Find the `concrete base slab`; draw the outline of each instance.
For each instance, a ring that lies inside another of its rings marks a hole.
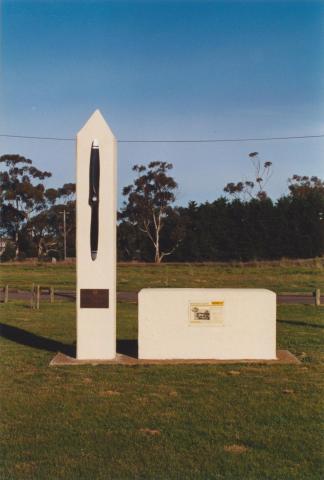
[[[259,360],[255,359],[237,360],[198,359],[178,359],[160,360],[140,359],[124,354],[117,354],[115,360],[79,360],[59,352],[55,356],[50,362],[50,366],[60,366],[83,365],[124,365],[128,366],[137,365],[185,365],[218,364],[222,365],[233,364],[267,364],[271,365],[278,364],[299,364],[301,363],[292,353],[287,350],[277,350],[277,359],[273,360]]]

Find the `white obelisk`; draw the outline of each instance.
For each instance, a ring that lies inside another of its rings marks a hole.
[[[116,160],[117,150],[115,137],[99,111],[97,109],[77,134],[77,145],[76,216],[77,237],[76,242],[77,268],[77,359],[114,359],[116,355],[116,191]],[[91,187],[90,156],[93,147],[99,149],[100,176],[99,181],[99,198],[93,197],[98,203],[98,238],[96,255],[91,251],[90,237],[92,226],[92,209],[89,198]]]

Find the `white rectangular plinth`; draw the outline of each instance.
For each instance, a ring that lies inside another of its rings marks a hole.
[[[139,359],[268,359],[276,359],[276,294],[266,289],[206,289],[159,288],[141,290],[139,294]]]

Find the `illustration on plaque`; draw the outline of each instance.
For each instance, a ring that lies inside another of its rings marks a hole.
[[[189,325],[224,325],[224,315],[223,311],[224,307],[224,301],[216,301],[208,303],[189,303]]]

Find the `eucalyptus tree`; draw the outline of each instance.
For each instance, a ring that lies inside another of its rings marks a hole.
[[[17,154],[5,154],[0,157],[0,189],[0,207],[1,211],[2,225],[1,229],[2,233],[8,235],[15,242],[16,250],[16,258],[19,254],[19,234],[24,226],[33,215],[44,209],[46,205],[45,186],[41,181],[52,176],[51,172],[45,171],[41,171],[32,165],[32,160]]]
[[[249,155],[254,170],[253,175],[253,180],[244,180],[237,182],[231,182],[227,183],[223,190],[224,191],[236,199],[242,199],[243,201],[250,200],[254,198],[261,200],[265,200],[268,196],[265,188],[269,181],[272,175],[272,162],[268,161],[262,163],[258,152],[251,152]]]
[[[171,163],[156,161],[148,163],[148,166],[142,165],[135,165],[132,170],[138,174],[132,185],[124,187],[123,194],[128,199],[124,202],[123,207],[119,213],[119,219],[127,222],[138,228],[141,232],[145,234],[150,241],[154,249],[154,258],[156,263],[160,263],[164,257],[172,254],[179,243],[179,239],[174,239],[173,245],[166,250],[162,251],[161,246],[161,235],[165,226],[166,220],[171,214],[173,210],[171,205],[175,202],[178,184],[168,172],[174,167]]]

